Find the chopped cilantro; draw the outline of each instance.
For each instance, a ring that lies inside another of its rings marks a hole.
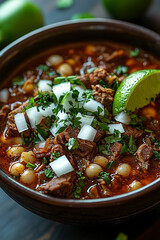
[[[139,116],[133,113],[131,113],[130,116],[131,120],[130,125],[134,126],[135,128],[139,130],[144,128],[143,123],[144,120],[145,122],[145,118],[141,116]]]
[[[43,157],[43,162],[46,166],[48,163],[48,161],[46,157]]]
[[[47,71],[49,70],[49,66],[45,65],[39,65],[38,68],[39,69],[46,72]]]
[[[72,6],[74,2],[74,0],[56,0],[56,4],[57,8],[61,9],[68,8]]]
[[[118,87],[119,89],[120,84],[117,78],[112,85],[112,89],[116,91],[117,91]]]
[[[101,152],[106,155],[110,155],[110,145],[109,144],[107,145],[100,145],[98,146],[99,152]]]
[[[33,164],[29,162],[28,162],[26,166],[26,167],[34,169],[34,168],[37,166]]]
[[[64,144],[67,146],[68,146],[68,150],[72,150],[70,149],[74,150],[78,148],[78,141],[74,138],[70,138],[68,142],[68,143]]]
[[[131,135],[129,140],[128,151],[130,154],[134,155],[137,149],[136,144],[135,146],[135,142],[132,135]]]
[[[37,132],[45,139],[47,138],[48,134],[49,133],[44,130],[42,125],[38,124],[36,127]]]
[[[113,135],[106,137],[105,138],[106,143],[110,144],[116,142],[121,141],[121,134],[118,130],[114,130],[114,131]]]
[[[127,147],[126,143],[124,143],[121,149],[120,154],[122,154],[128,152],[128,145]]]
[[[53,160],[54,159],[55,160],[59,158],[61,156],[59,152],[55,151],[52,153]]]
[[[127,73],[128,71],[128,67],[127,66],[123,66],[119,65],[118,67],[114,69],[114,73],[118,74],[118,75],[122,74],[123,75]]]
[[[101,87],[108,88],[109,88],[109,86],[104,80],[100,80],[99,83],[101,85],[103,86]]]
[[[57,100],[56,95],[52,92],[53,93],[49,92],[51,93],[44,92],[46,93],[39,92],[37,104],[38,104],[38,107],[42,106],[42,109],[44,109],[48,107],[52,103],[56,104],[57,102]]]
[[[151,133],[154,132],[148,129],[144,129],[144,131],[148,133]]]
[[[32,96],[29,100],[29,101],[28,105],[21,111],[23,112],[28,109],[34,107],[36,103],[34,98]]]
[[[16,77],[12,80],[13,85],[17,86],[21,86],[24,85],[24,78],[22,78],[18,76]]]
[[[45,168],[44,173],[47,178],[53,178],[54,174],[52,170],[48,169],[46,169]]]
[[[137,57],[139,55],[140,51],[140,49],[139,48],[135,48],[135,49],[130,51],[130,57]]]
[[[91,99],[93,99],[93,94],[92,90],[88,89],[82,94],[82,98],[84,98],[85,102],[87,102]]]
[[[113,166],[114,162],[115,161],[110,161],[112,162],[108,162],[106,168],[107,169],[109,169]]]
[[[103,179],[107,184],[111,184],[110,183],[109,173],[105,172],[100,172],[99,174],[99,178]]]
[[[153,151],[153,155],[155,159],[159,160],[160,158],[160,153],[157,151]]]
[[[85,89],[87,89],[84,84],[83,84],[79,78],[76,77],[78,76],[67,76],[65,77],[56,77],[54,80],[54,82],[56,85],[64,82],[70,82],[71,84],[75,84],[80,85]]]
[[[77,182],[76,183],[74,187],[74,191],[73,194],[75,198],[80,198],[81,194],[83,188],[85,187],[86,183],[84,182],[85,178],[86,177],[82,176],[82,173],[77,171],[76,172],[78,176],[79,177]]]

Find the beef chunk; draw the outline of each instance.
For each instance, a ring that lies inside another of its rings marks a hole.
[[[123,129],[124,127],[125,133],[124,134],[128,136],[131,136],[132,135],[135,140],[143,135],[143,130],[138,130],[127,125],[123,124]]]
[[[41,142],[35,145],[34,149],[33,150],[33,154],[34,152],[35,156],[37,159],[50,156],[52,151],[52,149],[54,146],[54,140],[49,138],[44,142]],[[55,145],[56,147],[59,145]],[[61,147],[62,148],[60,144],[59,147]]]
[[[146,128],[152,131],[160,131],[160,122],[159,121],[154,119],[155,120],[148,121],[147,125],[146,123]]]
[[[115,159],[119,157],[122,147],[122,144],[118,142],[116,142],[112,144],[110,150],[112,156],[112,160],[114,158]]]
[[[26,105],[27,107],[28,102],[26,103],[25,103],[15,109],[8,114],[7,129],[6,133],[6,137],[15,136],[19,135],[15,122],[14,117],[16,114],[21,112]]]
[[[106,107],[110,112],[112,108],[112,105],[114,98],[113,99],[114,95],[114,91],[110,88],[105,88],[100,85],[92,85],[92,89],[94,97],[95,100],[103,104],[105,108]]]
[[[64,175],[60,177],[54,178],[51,181],[46,184],[41,186],[41,190],[45,193],[47,193],[61,197],[70,197],[70,196],[73,191],[74,185],[75,179],[76,181],[76,176],[75,172],[71,172],[69,173]]]
[[[105,132],[104,130],[103,130],[98,130],[94,140],[94,142],[98,142],[103,136],[104,138]]]
[[[115,76],[109,74],[105,68],[101,67],[101,68],[96,69],[94,72],[83,75],[78,77],[87,88],[91,88],[91,85],[95,85],[99,83],[100,80],[102,80],[108,84],[106,85],[112,85],[112,83],[113,83],[116,78],[117,80],[117,76],[113,75]]]
[[[136,153],[137,159],[143,163],[148,160],[150,160],[153,155],[153,151],[152,148],[145,143],[140,146],[139,147]]]
[[[7,106],[3,106],[0,110],[0,126],[4,126],[5,125],[7,120],[7,116],[10,111],[10,106],[6,105]]]
[[[63,133],[66,140],[67,141],[69,141],[70,138],[76,138],[78,134],[79,130],[73,130],[71,126],[67,127]]]

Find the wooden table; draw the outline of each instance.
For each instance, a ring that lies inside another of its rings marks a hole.
[[[0,189],[0,240],[76,240],[100,240],[104,239],[109,240],[115,239],[116,235],[120,232],[124,232],[129,236],[129,240],[160,240],[160,206],[152,211],[129,222],[113,226],[89,227],[78,227],[66,225],[49,221],[38,216],[26,210],[11,199]],[[63,10],[56,9],[55,4],[55,0],[34,0],[42,9],[45,19],[45,24],[71,19],[72,14],[87,11],[91,12],[96,17],[112,18],[105,11],[98,0],[75,0],[73,7]],[[160,33],[160,0],[155,0],[153,4],[147,13],[139,23]],[[4,1],[0,0],[0,3]]]

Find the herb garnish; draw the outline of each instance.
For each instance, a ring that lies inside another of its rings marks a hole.
[[[136,144],[135,146],[135,142],[132,135],[131,135],[129,140],[128,151],[130,154],[134,155],[137,149]]]
[[[110,161],[112,162],[108,162],[106,168],[107,170],[111,168],[113,166],[114,162],[115,161]]]
[[[61,156],[59,152],[55,151],[52,153],[53,160],[54,159],[55,160],[59,158]]]
[[[12,81],[13,85],[18,86],[23,86],[24,84],[24,78],[22,78],[18,76],[14,78],[13,79]]]
[[[47,178],[53,178],[54,174],[52,170],[48,169],[46,169],[45,168],[44,173]]]
[[[140,51],[140,49],[139,48],[135,48],[135,49],[130,51],[130,57],[137,57],[139,55]]]
[[[107,184],[111,184],[110,183],[109,173],[105,172],[100,172],[99,174],[99,178],[103,179]]]
[[[123,66],[119,65],[118,67],[114,69],[114,73],[119,74],[117,75],[123,74],[121,75],[127,74],[128,70],[128,67],[127,66]]]
[[[82,189],[83,189],[86,184],[85,181],[84,183],[85,178],[86,177],[82,176],[82,173],[77,171],[76,172],[79,177],[78,180],[75,185],[74,187],[74,191],[73,194],[75,198],[80,198],[81,196]]]
[[[78,148],[78,141],[74,138],[70,138],[68,142],[69,143],[64,144],[67,146],[68,146],[68,150],[74,150]]]
[[[29,162],[26,164],[26,167],[34,169],[34,168],[37,166]]]

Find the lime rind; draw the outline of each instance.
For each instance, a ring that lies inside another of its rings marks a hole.
[[[126,109],[133,112],[135,109],[140,108],[150,103],[151,99],[156,97],[156,95],[160,93],[160,70],[157,70],[153,69],[151,70],[141,70],[131,74],[121,83],[115,95],[113,105],[113,114],[114,116],[118,114],[120,112]]]

